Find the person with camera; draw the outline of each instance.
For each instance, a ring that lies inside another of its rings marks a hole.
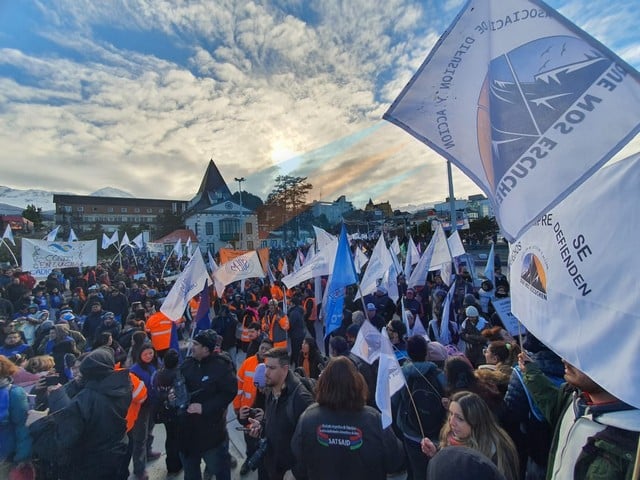
[[[247,358],[240,367],[237,374],[238,382],[238,392],[233,402],[234,410],[238,419],[241,424],[247,426],[249,416],[256,418],[255,412],[252,412],[256,402],[256,398],[258,391],[258,387],[255,383],[255,374],[257,366],[261,364],[264,360],[264,354],[273,347],[273,343],[269,339],[265,338],[259,346],[258,353]],[[244,436],[246,447],[246,456],[248,460],[258,448],[258,439],[252,437],[244,430]],[[248,473],[249,469],[246,461],[242,466],[240,471],[241,475]]]
[[[194,337],[191,356],[186,359],[180,369],[185,382],[188,399],[178,403],[178,433],[181,457],[185,480],[201,480],[200,460],[205,460],[207,472],[216,476],[216,480],[230,480],[230,459],[228,451],[228,434],[226,428],[226,414],[228,405],[232,402],[237,392],[237,383],[234,365],[230,357],[220,350],[221,339],[214,330],[202,330]],[[181,393],[179,388],[168,398],[180,400]]]
[[[290,369],[290,358],[286,348],[273,348],[264,354],[266,370],[266,386],[271,388],[267,395],[264,421],[249,417],[250,433],[254,438],[264,437],[266,441],[264,463],[270,480],[280,480],[293,478],[291,471],[296,461],[291,448],[291,442],[298,420],[307,407],[312,404],[314,400],[313,395],[295,375]]]

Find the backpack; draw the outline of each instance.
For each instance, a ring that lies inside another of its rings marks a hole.
[[[300,388],[306,389],[311,395],[315,400],[315,391],[317,380],[312,378],[307,377],[301,374],[294,370],[293,373],[294,377],[300,381],[287,400],[287,404],[285,408],[285,411],[287,418],[291,424],[295,426],[297,424],[297,420],[294,415],[294,405],[295,395]]]
[[[431,370],[426,376],[418,375],[411,375],[407,381],[408,389],[401,389],[401,400],[397,414],[399,425],[406,436],[418,438],[428,437],[433,438],[438,438],[440,430],[445,420],[446,411],[442,404],[443,389],[437,377],[439,371]],[[408,395],[410,391],[413,403]],[[416,414],[416,409],[419,415],[419,422]]]

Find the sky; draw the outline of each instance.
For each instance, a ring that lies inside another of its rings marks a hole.
[[[448,196],[445,160],[399,128],[381,118],[464,4],[463,0],[288,0],[238,1],[86,0],[26,1],[0,0],[0,185],[18,189],[37,188],[85,195],[109,185],[139,197],[187,200],[195,195],[210,159],[214,160],[232,192],[240,186],[233,178],[245,177],[241,188],[265,199],[278,175],[304,176],[314,187],[307,200],[333,201],[342,194],[361,208],[370,198],[375,202],[390,201],[392,206],[435,203]],[[640,66],[640,13],[635,0],[554,0],[547,2],[638,70]],[[481,191],[454,167],[455,197],[463,198]],[[638,150],[639,136],[616,157],[621,158]]]

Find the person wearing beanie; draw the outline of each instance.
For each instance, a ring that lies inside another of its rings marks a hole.
[[[237,392],[237,380],[233,362],[226,352],[220,351],[220,344],[217,333],[211,329],[201,331],[194,337],[191,354],[184,362],[180,368],[189,396],[189,403],[184,414],[178,416],[178,437],[185,480],[197,480],[201,479],[200,464],[203,459],[207,467],[207,472],[216,476],[216,480],[230,480],[230,456],[228,450],[228,434],[226,428],[226,413],[228,405],[232,402]]]
[[[425,480],[426,470],[429,459],[421,452],[420,441],[424,436],[436,438],[445,420],[445,410],[441,403],[444,395],[444,376],[441,370],[433,363],[427,360],[428,346],[427,340],[422,335],[415,335],[408,338],[407,343],[407,353],[409,360],[402,365],[402,372],[405,378],[407,387],[396,393],[392,399],[396,416],[395,423],[398,429],[402,434],[401,438],[407,454],[408,468],[414,480]],[[416,409],[420,414],[420,422],[416,416]]]
[[[87,479],[106,480],[120,478],[122,465],[127,455],[126,416],[132,396],[131,382],[127,370],[114,370],[115,363],[112,349],[102,347],[88,353],[79,366],[80,377],[69,384],[76,388],[71,389],[66,387],[49,387],[48,402],[50,409],[49,415],[34,422],[29,428],[33,442],[33,456],[50,463],[65,471],[65,478],[72,480],[83,480]]]
[[[484,358],[483,349],[487,343],[487,339],[480,332],[488,326],[488,322],[483,318],[480,317],[478,309],[474,306],[468,306],[465,311],[466,317],[461,326],[461,338],[466,344],[465,354],[474,366],[474,368],[484,363]]]

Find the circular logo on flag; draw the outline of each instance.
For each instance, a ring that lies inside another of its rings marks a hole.
[[[536,40],[520,46],[492,60],[478,98],[477,121],[478,144],[485,172],[493,191],[504,192],[505,188],[511,188],[528,173],[525,162],[516,164],[526,153],[538,160],[535,148],[545,146],[541,140],[549,129],[561,130],[559,122],[565,122],[569,129],[574,122],[579,123],[586,113],[575,103],[584,98],[585,93],[611,65],[612,61],[583,40],[567,36],[554,36]],[[508,175],[513,178],[501,186],[501,181]],[[594,106],[585,101],[586,111]]]
[[[230,269],[235,272],[241,272],[248,271],[250,266],[249,262],[245,259],[241,258],[236,258],[230,262]]]

